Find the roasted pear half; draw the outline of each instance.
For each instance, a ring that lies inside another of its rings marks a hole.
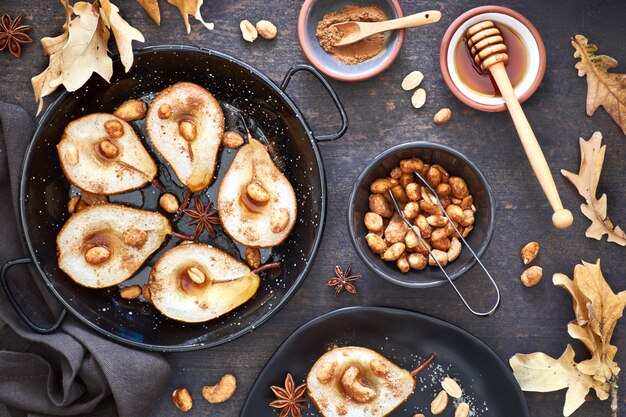
[[[189,322],[204,322],[218,317],[247,302],[258,290],[260,283],[260,277],[250,271],[248,266],[220,250],[205,244],[182,244],[167,251],[161,256],[153,267],[148,282],[153,305],[166,316],[178,321]]]
[[[105,113],[95,113],[84,116],[69,123],[64,130],[62,137],[57,146],[61,166],[67,179],[77,187],[92,194],[103,195],[117,194],[142,187],[154,178],[157,172],[157,167],[131,126],[123,120],[111,114]]]
[[[224,116],[221,108],[214,96],[201,86],[188,82],[179,82],[161,91],[155,98],[150,106],[146,118],[146,127],[148,135],[155,148],[159,152],[172,168],[181,182],[192,192],[200,191],[206,188],[212,180],[215,171],[216,159],[224,131]]]
[[[415,381],[411,372],[399,367],[377,352],[366,348],[350,346],[337,348],[331,350],[318,359],[311,369],[307,377],[307,384],[308,396],[324,417],[384,417],[390,413],[406,400],[415,388]]]
[[[285,240],[295,225],[297,210],[296,195],[289,181],[274,164],[266,148],[257,140],[249,137],[249,142],[238,151],[222,181],[218,190],[217,205],[224,230],[231,238],[245,246],[266,248],[279,245]]]
[[[57,237],[58,263],[60,268],[76,282],[86,287],[101,288],[115,285],[131,277],[148,257],[160,247],[166,236],[172,232],[171,226],[167,218],[158,213],[131,208],[121,205],[104,203],[90,206],[71,216],[61,230]]]

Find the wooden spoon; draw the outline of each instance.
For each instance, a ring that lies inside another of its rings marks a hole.
[[[431,10],[396,19],[389,20],[381,22],[363,22],[353,21],[338,23],[329,26],[336,28],[346,35],[338,42],[333,46],[342,46],[352,44],[372,35],[378,33],[398,29],[421,26],[436,23],[441,19],[441,12],[433,10]]]
[[[527,119],[515,94],[504,65],[508,60],[507,49],[499,30],[492,21],[483,21],[470,27],[466,33],[468,39],[467,44],[476,64],[484,71],[489,70],[499,89],[505,101],[531,166],[554,212],[552,219],[553,225],[559,229],[569,228],[573,221],[573,216],[569,210],[564,209],[553,178],[546,160],[538,142]]]

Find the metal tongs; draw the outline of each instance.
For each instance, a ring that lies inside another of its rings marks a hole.
[[[390,189],[388,191],[396,211],[401,218],[416,235],[422,244],[427,250],[430,258],[434,259],[436,263],[467,309],[474,315],[482,317],[488,316],[494,313],[500,305],[501,297],[500,291],[495,281],[487,269],[459,231],[457,227],[447,213],[436,192],[418,172],[413,172],[427,188],[435,198],[443,214],[453,227],[461,241],[466,246],[485,273],[491,282],[496,291],[497,297],[496,302],[492,308],[485,312],[478,312],[473,309],[466,300],[438,260],[433,254],[431,250],[421,236],[420,230],[411,223],[405,216],[394,196]]]

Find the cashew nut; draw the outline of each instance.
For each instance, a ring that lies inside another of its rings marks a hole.
[[[321,384],[326,384],[330,382],[333,378],[336,367],[336,362],[331,362],[327,361],[322,363],[316,372],[316,377]]]
[[[234,393],[236,389],[237,383],[236,379],[233,375],[229,374],[225,374],[219,381],[216,385],[210,386],[204,386],[202,389],[202,394],[206,401],[210,403],[221,403],[226,401],[231,398]]]
[[[372,389],[364,385],[361,380],[362,380],[361,370],[356,366],[351,366],[346,369],[341,378],[341,385],[348,396],[358,403],[364,404],[372,401],[376,396],[376,392]]]
[[[462,245],[460,241],[457,237],[453,237],[451,240],[450,247],[447,252],[447,257],[448,263],[453,261],[457,259],[460,255],[462,250]]]

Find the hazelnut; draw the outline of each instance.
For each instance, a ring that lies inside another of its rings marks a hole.
[[[450,119],[452,114],[450,109],[448,108],[442,108],[434,115],[433,120],[435,124],[443,124],[447,123]]]
[[[124,243],[132,247],[137,248],[141,248],[146,243],[147,239],[147,232],[134,226],[129,229],[123,233],[123,239]]]
[[[244,144],[244,140],[242,136],[238,133],[233,131],[228,131],[223,134],[222,140],[222,146],[229,148],[238,148]]]
[[[123,126],[121,122],[117,120],[108,120],[104,125],[106,131],[109,137],[114,138],[112,139],[117,139],[123,136],[124,132],[124,130]]]
[[[172,214],[177,212],[179,209],[179,204],[177,198],[173,194],[169,193],[164,193],[159,199],[159,204],[162,209],[168,213]]]
[[[191,396],[186,387],[181,387],[177,389],[172,393],[172,399],[176,407],[181,411],[186,412],[190,410],[193,405],[193,401]]]
[[[524,265],[526,265],[533,261],[536,257],[539,251],[540,247],[538,242],[530,242],[524,246],[521,251],[521,257],[523,261]]]
[[[277,29],[275,25],[269,21],[265,20],[262,20],[256,23],[256,28],[258,35],[267,40],[272,40],[276,38],[277,34]]]
[[[77,148],[73,145],[69,145],[68,148],[67,152],[65,156],[66,162],[72,166],[73,166],[77,164],[79,160],[79,156]]]
[[[531,287],[537,285],[541,281],[542,275],[542,268],[538,266],[532,266],[524,271],[521,276],[521,281],[525,287]]]
[[[206,280],[206,276],[199,268],[195,267],[191,267],[187,269],[187,274],[190,279],[195,283],[199,285],[203,284]]]
[[[270,196],[263,186],[257,182],[252,182],[247,185],[246,189],[246,193],[249,198],[256,203],[260,205],[264,205],[268,203],[270,199]]]
[[[142,101],[138,99],[131,99],[122,103],[113,113],[114,115],[123,120],[128,122],[131,121],[139,120],[144,118],[147,110],[147,105]]]
[[[261,257],[259,249],[255,248],[246,247],[245,252],[245,259],[247,264],[253,269],[255,269],[259,267],[261,263]]]
[[[111,253],[109,249],[105,247],[101,246],[95,246],[86,251],[85,255],[85,259],[89,264],[94,265],[98,265],[103,263],[109,259],[111,255]]]
[[[159,107],[158,111],[158,115],[159,119],[169,119],[173,114],[172,108],[168,104],[164,104]]]
[[[274,233],[279,233],[283,231],[287,226],[289,222],[290,218],[289,211],[285,208],[280,208],[273,211],[270,216],[270,230]]]
[[[191,142],[195,140],[197,136],[197,131],[195,123],[189,120],[184,119],[179,122],[179,133],[186,141]]]
[[[116,158],[119,154],[119,150],[117,146],[111,141],[108,139],[103,139],[99,144],[99,148],[100,152],[103,156],[107,158],[112,159]]]
[[[141,294],[141,288],[137,285],[133,285],[125,287],[124,287],[120,289],[119,293],[121,298],[129,300],[138,298]]]

